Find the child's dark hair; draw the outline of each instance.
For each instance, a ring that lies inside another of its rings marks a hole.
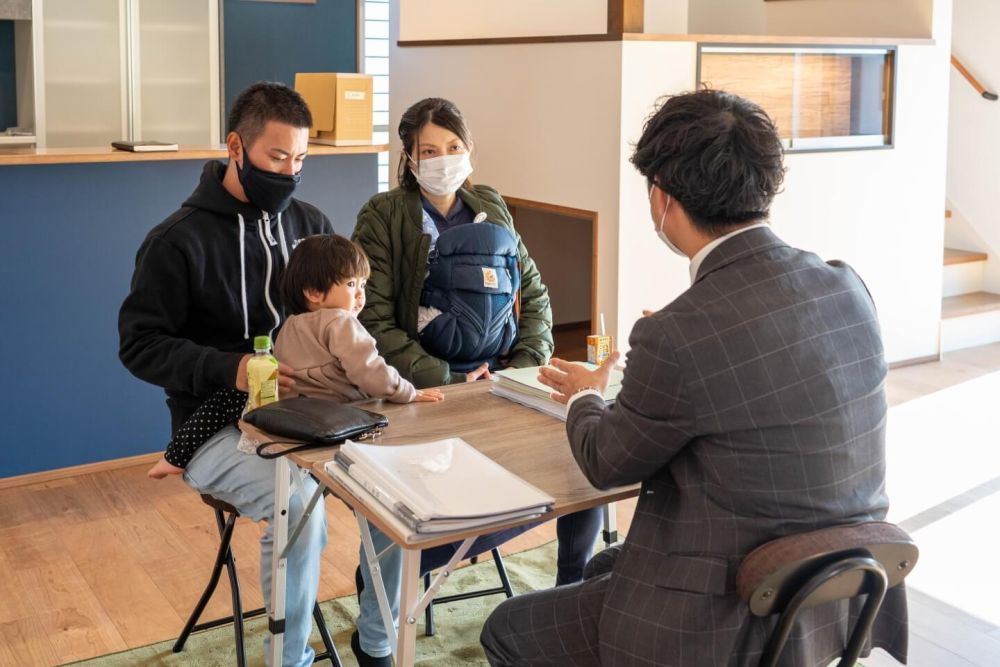
[[[340,283],[353,277],[368,277],[370,273],[370,265],[366,254],[359,245],[347,238],[335,234],[311,236],[301,241],[295,248],[290,257],[282,279],[281,289],[285,307],[292,314],[300,314],[310,311],[304,291],[310,289],[324,294],[336,283]]]

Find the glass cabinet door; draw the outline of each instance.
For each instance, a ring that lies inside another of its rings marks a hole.
[[[137,47],[133,54],[135,92],[134,131],[136,139],[164,141],[178,144],[201,145],[219,142],[219,119],[218,4],[216,0],[137,0],[133,8],[133,26]]]
[[[43,4],[45,145],[52,147],[100,146],[127,137],[127,119],[125,111],[125,34],[122,19],[125,0],[46,0]]]

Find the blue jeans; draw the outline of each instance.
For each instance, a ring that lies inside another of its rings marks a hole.
[[[266,531],[261,538],[261,588],[266,606],[270,612],[273,538],[273,531],[270,521],[273,515],[275,462],[237,451],[239,431],[231,425],[219,432],[198,449],[183,475],[184,481],[198,492],[211,495],[236,507],[240,514],[256,521],[268,521]],[[304,667],[313,663],[314,651],[307,642],[312,629],[312,611],[317,599],[319,578],[320,555],[327,542],[326,517],[322,503],[312,515],[288,556],[286,586],[286,624],[281,667]],[[294,485],[289,500],[289,527],[296,525],[305,508]],[[316,489],[316,483],[307,475],[304,480],[308,495]],[[270,666],[269,635],[265,640],[266,660]]]
[[[584,568],[591,556],[602,522],[602,508],[597,507],[557,518],[558,549],[556,586],[582,581]],[[372,657],[390,656],[391,650],[380,612],[365,554],[362,546],[360,553],[361,572],[364,584],[360,597],[360,612],[357,624],[361,648]],[[402,551],[398,547],[385,555],[380,561],[382,576],[394,620],[398,626]],[[530,524],[477,538],[467,553],[467,559],[485,552],[540,524]],[[420,573],[425,573],[444,566],[461,544],[455,543],[425,550],[421,554]],[[370,525],[375,552],[380,552],[392,543],[375,525]]]

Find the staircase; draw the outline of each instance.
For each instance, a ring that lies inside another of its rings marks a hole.
[[[985,252],[946,247],[943,254],[943,280],[941,326],[941,353],[1000,341],[1000,294],[984,291],[985,269],[990,257]],[[949,210],[946,214],[946,224],[951,225],[952,214]],[[959,235],[946,232],[946,239],[950,240]]]

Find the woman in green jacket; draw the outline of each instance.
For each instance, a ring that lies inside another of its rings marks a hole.
[[[398,170],[399,188],[373,196],[361,209],[353,237],[368,254],[372,272],[367,285],[367,305],[358,317],[377,341],[379,353],[418,389],[489,378],[490,369],[546,365],[553,351],[552,316],[548,293],[537,268],[514,229],[512,218],[500,194],[492,187],[470,184],[472,139],[461,113],[450,101],[430,97],[411,106],[400,119],[399,134],[403,148]],[[516,337],[506,353],[471,370],[453,368],[449,360],[431,355],[421,343],[421,333],[441,312],[422,300],[430,261],[440,235],[457,227],[485,220],[499,225],[510,233],[519,271],[519,300],[515,295]],[[600,529],[602,515],[600,507],[556,519],[559,539],[557,585],[580,581]],[[361,614],[358,620],[359,637],[353,638],[352,646],[362,666],[388,664],[389,649],[365,560],[362,554]],[[457,544],[424,550],[420,564],[423,572],[447,563]],[[468,552],[470,556],[487,551],[525,530],[517,529],[480,537]],[[383,578],[390,595],[398,595],[398,572],[391,555],[382,561]],[[388,544],[387,538],[373,530],[377,551]]]
[[[405,148],[398,171],[400,187],[373,197],[361,208],[353,237],[367,252],[372,270],[367,291],[367,306],[359,317],[377,341],[380,354],[419,389],[467,381],[467,371],[454,372],[448,360],[435,357],[421,346],[419,333],[428,319],[427,309],[420,306],[432,246],[441,232],[484,218],[507,229],[515,238],[520,269],[520,293],[516,343],[504,358],[493,360],[490,367],[523,367],[545,365],[553,353],[552,318],[548,294],[536,266],[514,229],[512,218],[499,192],[485,185],[472,185],[467,178],[472,169],[469,161],[471,141],[465,123],[457,109],[447,100],[433,98],[417,103],[404,114],[399,127]],[[487,370],[480,368],[472,372],[473,379],[489,375]]]

